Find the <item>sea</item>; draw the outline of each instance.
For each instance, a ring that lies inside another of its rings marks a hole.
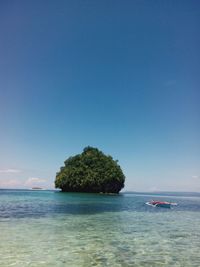
[[[0,267],[14,266],[23,267],[27,266],[36,267],[44,266],[53,267],[59,266],[80,267],[100,266],[125,267],[160,267],[164,266],[173,267],[200,267],[200,194],[184,193],[141,193],[125,192],[118,195],[110,195],[79,193],[63,193],[55,191],[17,190],[0,190]],[[179,204],[170,209],[154,207],[144,204],[152,199],[157,200],[175,202]]]

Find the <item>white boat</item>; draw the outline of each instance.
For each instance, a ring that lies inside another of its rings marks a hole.
[[[165,201],[157,201],[153,200],[149,202],[146,202],[146,204],[154,207],[160,207],[167,208],[171,208],[171,206],[176,206],[177,204],[178,203],[174,203]]]

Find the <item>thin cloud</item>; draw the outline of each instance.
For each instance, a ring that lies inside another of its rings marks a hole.
[[[22,183],[20,181],[13,179],[9,180],[5,180],[1,181],[0,179],[0,188],[18,188],[22,186]]]
[[[152,192],[161,191],[155,186],[151,187],[150,187],[148,191]]]
[[[36,177],[32,177],[28,178],[25,182],[24,185],[27,186],[31,187],[39,185],[44,185],[46,183],[46,179],[44,179]]]
[[[164,83],[164,84],[166,87],[170,87],[176,84],[178,82],[175,80],[169,80]]]
[[[200,179],[200,176],[198,176],[194,175],[194,176],[191,177],[195,179]]]
[[[0,173],[20,173],[21,171],[22,170],[16,169],[0,169]]]

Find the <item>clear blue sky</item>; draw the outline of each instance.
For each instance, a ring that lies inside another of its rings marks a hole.
[[[196,0],[173,0],[97,1],[92,0],[82,1],[70,0],[64,1],[9,1],[3,0],[0,4],[0,157],[0,187],[30,187],[36,185],[52,188],[56,172],[67,157],[81,152],[84,147],[88,145],[96,147],[118,160],[126,176],[126,190],[145,191],[157,190],[200,191],[200,49],[200,2]]]

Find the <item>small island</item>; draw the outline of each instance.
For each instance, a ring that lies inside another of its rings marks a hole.
[[[39,187],[32,187],[31,190],[43,190],[43,188]]]
[[[64,192],[76,192],[99,193],[118,193],[124,187],[125,177],[119,165],[117,160],[113,160],[112,156],[107,156],[102,152],[95,148],[89,146],[84,149],[82,153],[69,158],[64,162],[65,166],[60,168],[60,171],[56,174],[55,187],[60,189]]]

